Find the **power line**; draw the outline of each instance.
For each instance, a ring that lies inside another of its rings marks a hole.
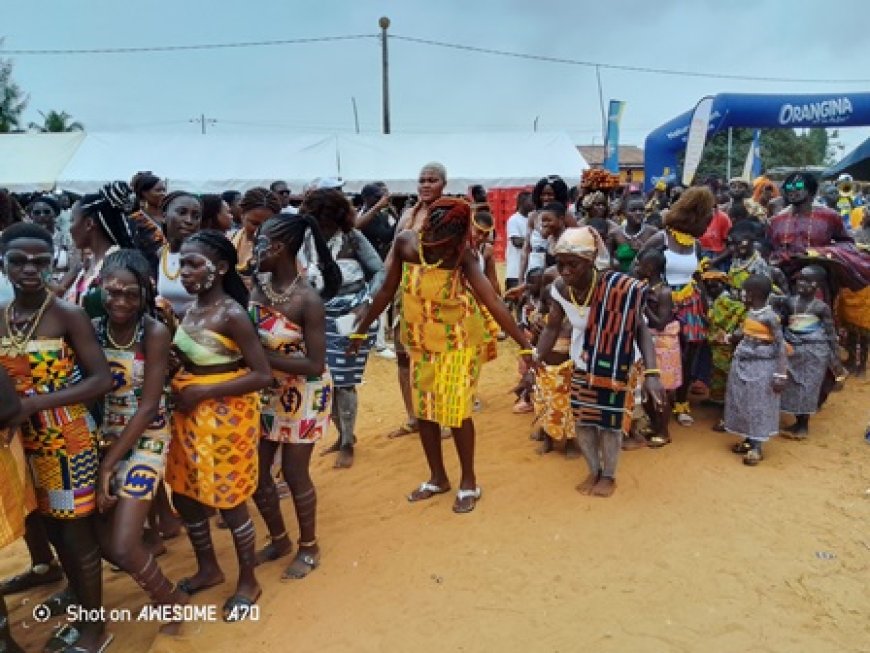
[[[774,77],[765,77],[718,73],[708,73],[625,65],[588,61],[522,53],[451,43],[413,37],[391,34],[392,39],[444,48],[531,60],[588,67],[644,73],[678,76],[750,81],[793,83],[840,83],[847,84],[870,83],[870,79],[809,79]]]
[[[277,46],[353,40],[379,38],[374,34],[361,34],[357,35],[332,36],[320,37],[256,41],[183,45],[151,46],[106,48],[74,49],[0,49],[0,53],[4,54],[24,56],[35,55],[77,55],[100,54],[127,54],[132,53],[206,50]]]
[[[640,73],[687,77],[761,82],[819,84],[870,84],[870,79],[840,79],[796,78],[742,75],[724,73],[692,71],[617,64],[517,52],[433,40],[401,35],[391,34],[390,38],[418,44],[469,52],[543,62]],[[334,36],[202,44],[76,49],[0,49],[0,55],[30,56],[120,54],[252,48],[373,39],[380,39],[379,34],[355,34]]]

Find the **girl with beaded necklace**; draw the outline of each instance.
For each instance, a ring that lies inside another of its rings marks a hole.
[[[288,555],[292,547],[281,513],[276,485],[269,467],[280,447],[281,470],[293,500],[300,534],[297,555],[282,575],[282,579],[301,579],[318,566],[320,557],[316,536],[316,491],[308,471],[314,445],[329,428],[333,394],[332,376],[326,366],[325,301],[332,297],[341,285],[341,272],[334,260],[314,218],[307,215],[281,215],[269,219],[260,227],[254,248],[256,275],[249,310],[272,368],[273,383],[263,392],[258,486],[253,498],[270,532],[270,543],[257,554],[261,563]],[[309,232],[318,251],[324,287],[320,295],[297,272],[296,257]]]
[[[3,250],[5,271],[14,289],[14,298],[0,308],[0,362],[14,380],[21,402],[21,411],[8,427],[20,426],[25,453],[34,482],[39,512],[50,541],[54,545],[78,603],[87,610],[99,610],[103,602],[100,552],[92,525],[96,502],[97,445],[93,424],[85,405],[102,397],[111,387],[110,371],[87,316],[81,308],[56,298],[49,288],[54,245],[50,234],[38,225],[22,223],[6,228],[0,238]],[[68,623],[51,638],[49,647],[70,647],[87,652],[100,651],[112,640],[101,620]],[[73,376],[73,367],[78,367],[77,380]]]
[[[110,364],[114,388],[105,396],[100,446],[102,454],[98,477],[97,503],[101,516],[99,532],[104,557],[128,573],[147,594],[154,604],[185,604],[188,600],[187,595],[177,590],[162,572],[153,554],[143,543],[143,526],[162,481],[170,437],[164,390],[168,360],[166,355],[171,343],[169,329],[155,318],[154,297],[148,262],[138,250],[121,250],[106,257],[102,273],[102,292],[107,315],[94,321],[97,336]]]

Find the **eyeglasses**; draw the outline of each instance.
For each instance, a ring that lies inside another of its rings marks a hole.
[[[783,187],[785,191],[803,190],[805,187],[805,181],[801,179],[786,183]]]
[[[6,265],[16,267],[22,267],[31,263],[40,268],[48,267],[52,265],[54,258],[53,254],[45,253],[34,255],[29,255],[22,251],[18,250],[10,250],[5,254],[4,259]]]

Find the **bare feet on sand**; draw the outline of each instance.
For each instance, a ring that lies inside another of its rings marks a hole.
[[[596,474],[589,474],[585,480],[576,486],[576,490],[582,494],[588,495],[599,480],[599,476]]]
[[[589,494],[593,496],[605,498],[610,497],[614,492],[616,488],[615,479],[602,476],[592,488]]]

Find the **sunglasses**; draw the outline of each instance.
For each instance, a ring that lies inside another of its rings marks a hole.
[[[785,191],[803,190],[805,187],[805,182],[802,180],[797,180],[785,184],[783,187]]]
[[[45,253],[34,255],[29,255],[22,251],[18,250],[10,250],[5,254],[4,259],[6,265],[16,267],[22,267],[31,263],[40,268],[48,267],[52,265],[54,258],[53,254]]]

